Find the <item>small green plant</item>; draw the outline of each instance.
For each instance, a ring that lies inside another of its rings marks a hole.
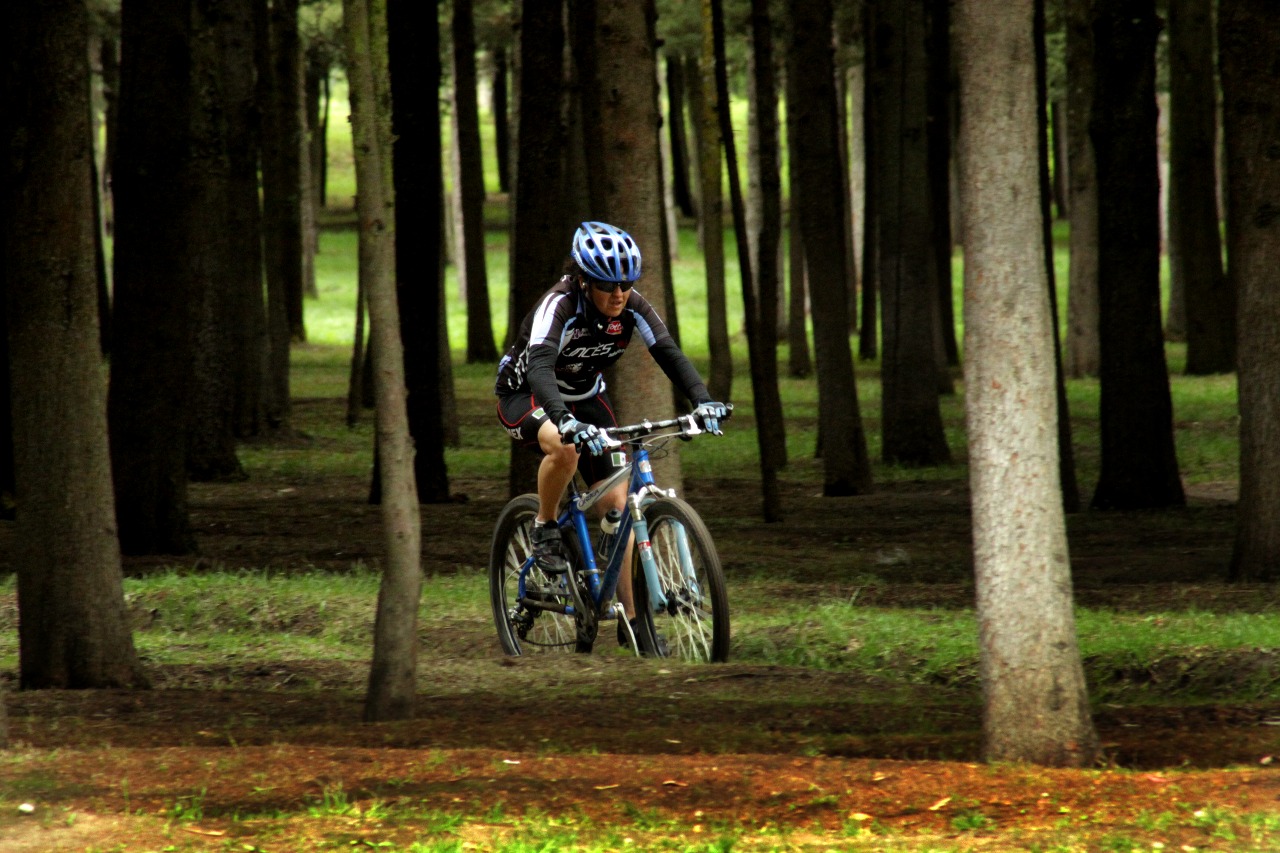
[[[322,817],[345,816],[351,814],[356,807],[349,800],[342,784],[327,785],[322,789],[321,799],[308,807],[308,814],[312,817]]]
[[[969,810],[956,815],[951,821],[952,829],[963,832],[973,832],[989,830],[994,827],[994,821],[980,811],[974,810]]]
[[[168,811],[168,815],[171,820],[186,823],[202,820],[204,815],[203,807],[207,789],[203,788],[197,793],[178,797]]]

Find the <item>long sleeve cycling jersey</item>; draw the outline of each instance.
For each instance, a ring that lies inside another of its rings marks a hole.
[[[570,275],[564,277],[544,294],[535,308],[524,318],[515,341],[499,363],[495,394],[532,393],[537,403],[543,407],[552,423],[558,423],[569,412],[565,404],[595,396],[606,388],[602,371],[621,358],[637,330],[662,371],[695,404],[711,399],[698,372],[676,344],[658,314],[636,288],[631,289],[622,313],[616,319],[602,315]]]

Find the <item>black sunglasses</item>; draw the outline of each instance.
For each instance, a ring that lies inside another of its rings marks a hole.
[[[622,292],[626,293],[634,286],[634,282],[613,282],[600,280],[589,276],[583,276],[587,281],[598,290],[607,293],[611,293],[620,288]]]

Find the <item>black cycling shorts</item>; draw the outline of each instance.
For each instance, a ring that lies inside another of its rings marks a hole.
[[[499,395],[497,406],[498,418],[504,430],[521,445],[541,453],[537,435],[541,426],[548,418],[544,409],[537,405],[531,393]],[[625,454],[618,447],[596,457],[585,449],[580,453],[578,467],[588,485],[594,485],[626,465]],[[566,402],[569,411],[580,421],[602,427],[617,426],[617,421],[606,393],[601,394],[576,402]]]

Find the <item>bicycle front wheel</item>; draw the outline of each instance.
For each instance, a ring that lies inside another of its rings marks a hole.
[[[492,541],[489,565],[489,581],[491,605],[499,640],[506,655],[519,655],[537,652],[573,652],[578,641],[574,617],[564,611],[572,602],[566,575],[547,575],[531,562],[533,550],[530,534],[538,508],[537,495],[525,494],[510,501],[499,516]],[[526,565],[523,595],[520,589],[521,577]]]
[[[666,649],[667,656],[694,662],[724,662],[729,658],[730,620],[726,584],[721,564],[709,531],[694,509],[679,498],[660,498],[644,510],[661,590],[667,602],[665,607],[655,612],[649,606],[648,583],[638,558],[633,567],[633,585],[638,615],[637,624],[647,636],[640,639],[651,649]]]

